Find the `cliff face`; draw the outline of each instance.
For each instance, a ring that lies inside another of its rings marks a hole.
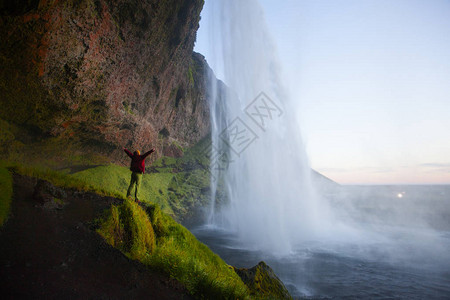
[[[110,152],[120,146],[143,149],[156,146],[161,154],[176,155],[175,141],[184,146],[191,145],[209,132],[209,109],[206,99],[204,73],[206,63],[201,55],[192,52],[204,0],[110,0],[29,0],[22,4],[2,2],[0,6],[0,65],[0,118],[28,129],[38,134],[102,146],[105,152]]]

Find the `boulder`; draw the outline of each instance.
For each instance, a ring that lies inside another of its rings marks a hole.
[[[235,272],[239,275],[242,280],[248,287],[253,295],[257,297],[273,299],[293,299],[280,279],[279,279],[274,272],[265,262],[261,261],[255,266],[249,269],[245,268],[234,268]]]
[[[64,205],[63,199],[67,197],[67,196],[64,190],[53,185],[47,181],[39,179],[34,189],[33,195],[33,199],[39,203],[45,209],[62,209]]]

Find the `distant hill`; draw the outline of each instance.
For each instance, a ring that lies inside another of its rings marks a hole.
[[[330,191],[338,189],[341,185],[329,178],[313,169],[311,169],[311,175],[312,181],[316,186],[322,188],[320,189]]]

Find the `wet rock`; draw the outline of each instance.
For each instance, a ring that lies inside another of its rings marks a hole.
[[[249,269],[245,268],[234,268],[235,272],[240,276],[242,280],[250,289],[252,294],[258,297],[273,299],[292,299],[288,291],[280,279],[276,275],[274,272],[265,262],[261,261],[259,264]]]
[[[178,158],[183,156],[183,149],[175,144],[171,144],[164,148],[163,153],[164,156],[168,156]]]
[[[9,4],[0,9],[1,39],[0,54],[3,63],[0,72],[0,80],[5,88],[0,103],[0,117],[11,123],[27,125],[46,136],[50,135],[82,142],[90,147],[95,144],[105,155],[122,146],[139,149],[156,148],[158,155],[162,154],[162,146],[156,142],[160,133],[177,141],[184,146],[191,145],[207,134],[210,127],[209,108],[205,88],[207,63],[202,55],[192,53],[204,0],[151,0],[145,1],[123,0],[101,1],[42,1],[32,0],[26,5]],[[180,155],[176,149],[172,149],[175,155]],[[117,151],[117,158],[124,153]]]
[[[66,192],[62,189],[55,186],[44,180],[38,180],[38,181],[34,189],[33,195],[33,199],[39,203],[42,207],[42,208],[51,210],[54,209],[62,209],[66,203],[62,200],[67,197]]]

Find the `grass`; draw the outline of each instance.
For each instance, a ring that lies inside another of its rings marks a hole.
[[[75,188],[79,190],[95,192],[101,195],[115,197],[121,199],[125,199],[126,193],[129,183],[131,172],[127,168],[111,164],[104,166],[95,167],[73,174],[67,174],[45,167],[30,166],[28,167],[15,163],[9,163],[8,166],[18,173],[29,176],[47,180],[51,182],[55,185],[67,188]],[[140,200],[144,202],[150,202],[159,204],[166,214],[174,215],[169,202],[168,187],[172,180],[174,175],[173,173],[153,173],[151,174],[144,174],[140,189]]]
[[[47,140],[32,147],[27,147],[26,151],[12,151],[4,158],[8,160],[10,166],[19,169],[18,173],[41,178],[54,182],[62,187],[76,188],[87,191],[94,191],[103,195],[124,198],[128,187],[131,173],[127,168],[112,164],[107,164],[100,166],[94,166],[94,161],[98,164],[104,163],[105,159],[91,157],[91,154],[80,155],[76,153],[71,153],[71,147],[64,146],[64,140]],[[140,200],[159,204],[163,211],[172,216],[177,216],[179,220],[185,219],[191,208],[205,204],[209,199],[205,192],[209,186],[209,176],[204,158],[197,154],[198,150],[194,147],[194,151],[188,149],[182,158],[162,157],[150,165],[151,172],[144,174],[140,190]],[[69,173],[73,165],[89,167],[83,171],[63,177],[60,173]],[[0,142],[4,142],[10,138],[6,135],[3,140],[0,136]]]
[[[80,178],[60,172],[54,170],[46,167],[32,166],[26,166],[16,163],[8,163],[8,168],[20,174],[28,176],[46,180],[57,186],[67,188],[74,188],[81,191],[94,192],[104,196],[108,196],[115,197],[121,199],[126,198],[122,194],[118,192],[113,189],[103,188],[99,186],[85,178]]]
[[[88,182],[92,185],[108,194],[117,195],[123,198],[126,194],[130,180],[131,172],[128,168],[119,166],[110,163],[109,165],[92,168],[70,175],[74,179]],[[140,189],[139,198],[141,201],[148,202],[158,203],[166,213],[173,215],[173,212],[168,202],[168,194],[167,190],[173,176],[173,173],[154,173],[152,174],[143,174],[143,178]]]
[[[185,228],[169,219],[165,219],[168,227],[168,234],[157,237],[157,247],[152,255],[148,257],[144,263],[161,270],[183,283],[192,294],[201,298],[212,299],[216,298],[221,299],[243,299],[248,297],[249,293],[247,288],[238,276],[220,257],[215,254],[205,245],[197,241],[193,235]]]
[[[12,195],[12,178],[8,169],[13,170],[17,173],[50,181],[54,185],[66,188],[73,188],[83,191],[94,192],[104,196],[111,196],[125,200],[121,205],[111,206],[102,219],[95,223],[100,225],[97,231],[107,242],[121,251],[130,258],[137,260],[151,268],[162,272],[182,283],[192,295],[200,299],[237,299],[262,298],[253,294],[236,273],[233,268],[229,266],[217,255],[212,252],[208,247],[197,240],[195,236],[166,213],[167,209],[150,200],[158,199],[155,194],[162,198],[175,194],[182,199],[190,199],[196,193],[195,186],[205,184],[205,175],[198,169],[189,172],[171,173],[154,173],[145,175],[142,191],[146,198],[142,207],[124,197],[128,183],[130,172],[127,168],[114,165],[110,165],[92,168],[71,175],[63,172],[41,167],[25,166],[12,163],[2,163],[0,167],[1,191],[0,216],[3,223],[8,213]],[[168,162],[176,164],[180,162],[169,159]],[[181,185],[178,189],[175,185]],[[160,203],[167,205],[165,201]]]
[[[157,204],[147,204],[145,210],[133,202],[128,200],[118,207],[113,206],[110,212],[101,225],[98,231],[108,243],[119,249],[128,256],[136,259],[153,269],[159,270],[182,283],[192,295],[202,299],[244,299],[249,298],[249,290],[235,272],[218,256],[211,251],[208,247],[201,243],[184,227],[162,212]],[[142,232],[152,232],[157,239],[154,248],[150,242],[146,242],[146,235]],[[137,255],[127,249],[133,249],[133,245],[140,245],[135,249],[140,249]],[[138,227],[138,223],[141,227],[141,234],[137,234],[133,226]],[[132,211],[133,213],[124,213],[124,211]],[[127,235],[133,237],[124,239]]]
[[[136,259],[153,269],[161,271],[184,284],[190,293],[198,298],[209,299],[213,298],[222,299],[246,299],[250,295],[248,289],[239,277],[220,257],[215,254],[205,245],[199,242],[186,228],[179,224],[170,216],[163,212],[158,204],[145,203],[145,210],[132,201],[124,199],[124,192],[117,197],[125,200],[120,206],[112,206],[107,215],[103,220],[98,231],[108,243],[117,248],[130,258]],[[121,180],[116,178],[117,174],[124,176],[130,172],[125,168],[112,165],[90,169],[71,175],[49,169],[28,167],[10,164],[9,167],[22,174],[47,180],[60,187],[96,192],[101,195],[112,196],[119,193],[117,189],[107,185]],[[1,167],[0,172],[3,192],[3,183],[9,182],[5,178],[11,180],[11,176],[6,167]],[[10,201],[12,193],[12,184],[10,184],[9,193],[1,193]],[[164,183],[169,182],[165,178]]]
[[[170,216],[163,212],[159,205],[149,202],[145,203],[145,210],[132,201],[124,199],[124,190],[120,194],[117,189],[107,185],[121,180],[114,177],[124,177],[129,171],[125,168],[112,165],[90,169],[71,175],[45,168],[27,167],[15,164],[9,164],[8,167],[21,174],[47,180],[57,186],[95,192],[107,196],[114,196],[125,201],[119,206],[112,206],[103,220],[98,231],[108,243],[117,248],[130,258],[136,259],[153,269],[161,271],[184,284],[190,293],[198,298],[207,299],[215,298],[220,299],[249,299],[250,291],[235,272],[220,257],[215,254],[205,245],[199,242],[186,228],[179,224]],[[2,196],[10,201],[12,193],[12,183],[8,189],[3,189],[3,183],[11,182],[11,176],[6,167],[0,167],[0,173],[2,180]],[[169,180],[155,176],[166,184]],[[126,185],[126,181],[121,183]]]
[[[5,166],[4,163],[0,163],[0,228],[4,224],[8,217],[13,193],[13,183],[11,174]]]
[[[155,236],[152,225],[145,212],[133,201],[126,200],[119,206],[112,205],[109,216],[103,223],[97,232],[104,237],[107,242],[120,250],[132,259],[142,260],[152,253],[152,252],[155,247]]]
[[[81,191],[94,192],[100,195],[114,197],[125,200],[121,205],[112,206],[96,224],[101,224],[97,232],[104,237],[107,242],[121,251],[130,258],[138,260],[152,269],[160,271],[181,282],[191,294],[200,299],[247,299],[254,296],[233,269],[205,245],[201,243],[184,227],[176,222],[172,216],[189,212],[195,205],[207,199],[202,190],[209,187],[209,174],[206,169],[209,163],[202,150],[209,141],[205,139],[186,151],[182,158],[163,157],[152,164],[152,173],[144,175],[140,193],[144,208],[125,198],[131,174],[128,168],[110,164],[89,168],[73,174],[69,174],[70,168],[57,171],[51,168],[53,162],[45,157],[39,163],[22,163],[6,162],[0,163],[0,220],[2,225],[9,214],[11,200],[13,192],[11,171],[25,175],[46,180],[59,187],[76,189]]]
[[[203,170],[198,169],[188,172],[181,172],[174,174],[174,175],[168,187],[169,203],[177,216],[183,216],[189,213],[192,208],[198,206],[203,206],[209,204],[209,194],[202,191],[204,189],[209,188],[209,184],[210,176]]]
[[[96,165],[105,164],[111,160],[109,158],[95,151],[83,149],[85,147],[75,140],[71,141],[64,137],[51,137],[33,136],[33,134],[12,124],[0,119],[0,160],[8,161],[9,163],[16,162],[23,165],[30,165],[42,169],[46,168],[59,169],[63,167]]]

